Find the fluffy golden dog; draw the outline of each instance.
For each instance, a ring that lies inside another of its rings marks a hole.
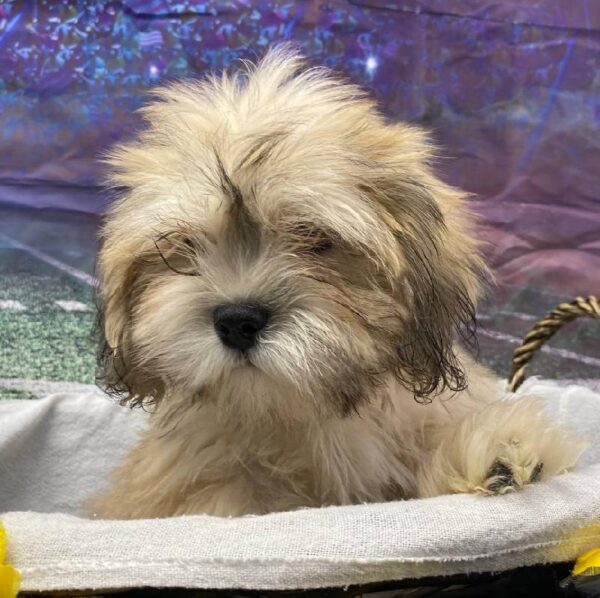
[[[279,48],[241,72],[172,85],[159,91],[157,101],[142,110],[148,125],[135,141],[117,147],[111,155],[112,183],[122,194],[107,216],[99,259],[100,295],[106,348],[103,353],[105,385],[127,403],[152,407],[150,427],[114,475],[111,487],[92,503],[96,516],[120,518],[159,517],[196,513],[226,516],[464,492],[501,493],[573,467],[583,444],[552,425],[537,400],[498,401],[498,380],[459,349],[457,338],[472,340],[474,307],[485,273],[462,192],[436,178],[429,164],[431,149],[424,132],[414,126],[388,123],[359,88],[336,79],[325,69],[303,69],[301,58],[288,48]]]

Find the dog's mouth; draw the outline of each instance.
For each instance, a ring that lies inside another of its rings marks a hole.
[[[247,352],[238,352],[235,358],[233,365],[233,369],[235,370],[254,369],[258,369],[257,365],[253,362],[251,352],[245,351]]]

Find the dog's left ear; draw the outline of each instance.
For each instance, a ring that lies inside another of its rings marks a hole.
[[[460,337],[467,344],[475,344],[475,304],[481,293],[482,283],[488,274],[471,230],[473,218],[464,205],[466,194],[445,184],[434,175],[428,163],[431,152],[429,143],[422,130],[406,125],[384,126],[381,139],[373,147],[388,148],[376,158],[367,183],[361,187],[377,203],[397,241],[403,266],[396,288],[400,301],[407,306],[407,319],[397,347],[397,376],[402,383],[413,391],[417,399],[425,400],[445,389],[456,391],[466,389],[467,379],[456,350],[456,342]]]
[[[98,310],[97,333],[99,338],[97,383],[122,404],[140,406],[153,404],[161,399],[165,390],[163,381],[153,368],[142,360],[131,339],[133,311],[137,296],[145,284],[145,278],[152,274],[152,265],[157,262],[157,257],[144,253],[136,255],[135,242],[125,246],[126,241],[113,239],[110,247],[104,242],[99,253],[97,268],[99,287],[97,298]]]

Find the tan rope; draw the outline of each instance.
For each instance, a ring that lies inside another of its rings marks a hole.
[[[518,389],[525,379],[525,370],[537,350],[565,324],[579,317],[588,317],[600,319],[600,304],[594,295],[586,298],[579,297],[570,303],[563,303],[549,313],[533,327],[529,333],[525,336],[522,345],[513,351],[512,364],[512,369],[508,385],[509,391],[514,392]]]

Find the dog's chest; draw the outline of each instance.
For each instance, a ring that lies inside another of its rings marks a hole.
[[[318,506],[332,504],[352,504],[366,501],[398,499],[410,496],[415,484],[409,456],[404,448],[407,443],[396,436],[396,428],[384,424],[384,418],[354,417],[317,421],[282,427],[273,424],[261,426],[226,425],[208,412],[194,422],[187,422],[185,428],[187,439],[180,448],[193,460],[186,465],[194,470],[193,478],[211,484],[244,479],[262,504],[269,504],[269,510],[281,510],[302,506]]]

